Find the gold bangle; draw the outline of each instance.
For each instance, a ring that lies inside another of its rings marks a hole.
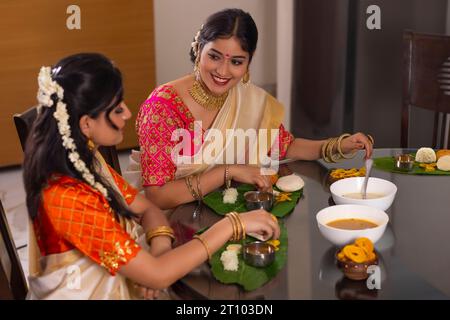
[[[356,152],[354,152],[348,156],[343,153],[341,147],[342,140],[346,138],[351,136],[350,134],[346,133],[339,136],[337,143],[337,150],[340,156],[345,159],[350,159],[355,158],[353,157],[357,154],[357,150]]]
[[[146,232],[146,241],[149,246],[151,242],[151,241],[154,237],[161,236],[167,236],[171,238],[172,242],[176,241],[175,240],[175,237],[174,232],[172,228],[167,226],[160,226]]]
[[[232,241],[239,241],[245,239],[246,236],[245,227],[238,213],[236,212],[230,212],[225,216],[229,217],[233,224],[233,236]]]
[[[322,144],[321,151],[322,158],[325,162],[329,163],[331,162],[326,155],[326,149],[331,139],[330,137],[329,139],[328,139]]]
[[[226,214],[227,215],[225,216],[229,219],[232,226],[232,230],[233,232],[232,236],[230,240],[235,241],[233,240],[237,238],[237,233],[236,222],[230,213]]]
[[[330,162],[335,163],[340,160],[340,158],[339,154],[334,153],[333,149],[338,139],[339,138],[334,137],[332,138],[331,138],[326,148],[326,154]]]
[[[374,139],[370,134],[366,134],[366,135],[371,143],[373,146],[374,144]]]
[[[195,176],[197,177],[196,178],[197,190],[198,200],[202,200],[203,198],[203,197],[200,186],[200,174],[199,174]]]
[[[226,164],[225,166],[224,175],[224,183],[226,188],[229,189],[231,185],[231,179],[229,177],[229,165]]]
[[[185,183],[192,196],[195,199],[193,200],[198,200],[198,194],[197,194],[192,186],[192,176],[186,176],[185,179]]]
[[[208,245],[205,239],[201,238],[199,235],[195,235],[194,234],[193,239],[198,239],[203,245],[206,251],[208,258],[208,260],[211,260],[211,253]]]
[[[235,212],[234,213],[236,218],[241,228],[241,233],[240,238],[241,240],[245,240],[246,236],[245,226],[240,217],[239,213]]]
[[[232,212],[230,213],[233,218],[234,219],[236,224],[237,232],[236,236],[235,241],[240,241],[242,238],[242,226],[239,222],[239,217],[238,219],[237,214],[236,212]]]

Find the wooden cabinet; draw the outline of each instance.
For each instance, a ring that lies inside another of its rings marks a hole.
[[[70,0],[1,0],[0,5],[0,28],[2,36],[0,43],[0,134],[1,140],[0,167],[20,164],[22,160],[22,153],[12,118],[13,114],[21,112],[36,104],[37,76],[41,65],[54,65],[61,57],[80,52],[100,52],[111,58],[123,73],[126,103],[133,112],[133,118],[128,122],[124,141],[118,148],[127,148],[138,146],[134,127],[135,117],[141,102],[145,99],[155,86],[154,28],[153,0],[130,0],[126,1],[108,0],[77,0],[76,4],[80,10],[80,29],[69,30],[66,23],[68,19],[75,18],[73,10],[67,13],[69,5],[75,4]]]

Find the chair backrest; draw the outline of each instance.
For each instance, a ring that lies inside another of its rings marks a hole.
[[[450,36],[417,33],[407,30],[403,34],[403,52],[404,56],[403,75],[403,90],[401,124],[401,146],[405,148],[408,147],[408,142],[410,110],[410,106],[413,106],[434,111],[435,117],[433,135],[433,147],[442,147],[445,139],[445,132],[446,114],[450,113]]]
[[[22,150],[25,150],[25,145],[27,137],[33,123],[36,118],[37,114],[37,107],[33,107],[20,114],[15,114],[13,117],[16,128],[22,148]],[[116,171],[121,174],[120,164],[117,152],[115,146],[107,147],[103,146],[99,148],[99,151],[102,155],[107,163]]]
[[[0,277],[0,299],[25,299],[28,290],[27,285],[20,260],[18,256],[3,207],[0,200]]]

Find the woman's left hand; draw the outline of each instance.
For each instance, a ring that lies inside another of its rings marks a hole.
[[[365,134],[358,132],[346,138],[341,141],[341,149],[344,154],[351,153],[360,150],[365,149],[366,151],[365,159],[372,157],[373,147],[372,143],[369,139]]]
[[[172,243],[171,238],[164,236],[160,236],[158,237],[154,237],[152,240],[149,252],[155,257],[159,256],[168,251],[172,250]],[[160,295],[160,290],[149,288],[139,285],[138,284],[140,293],[143,299],[150,300],[157,299]]]
[[[143,286],[139,286],[139,288],[142,298],[146,300],[153,300],[158,298],[160,294],[160,290],[153,289],[144,287]]]

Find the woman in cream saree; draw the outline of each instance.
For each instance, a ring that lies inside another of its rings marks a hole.
[[[281,124],[284,114],[282,105],[265,91],[249,82],[249,66],[256,48],[258,32],[251,15],[239,9],[226,9],[210,16],[195,37],[191,50],[191,60],[194,64],[194,74],[186,76],[156,88],[141,106],[136,124],[141,153],[134,153],[127,177],[136,182],[141,171],[142,185],[148,198],[164,210],[190,201],[219,187],[231,179],[239,182],[253,184],[266,191],[271,188],[269,179],[259,167],[276,165],[278,160],[284,158],[311,160],[320,158],[325,146],[330,154],[348,153],[365,148],[369,157],[373,148],[367,137],[361,133],[344,135],[337,139],[315,141],[293,137]],[[225,139],[233,135],[243,137],[249,129],[257,133],[256,142],[233,146],[233,139]],[[191,147],[179,150],[180,142]],[[178,130],[185,132],[181,140]],[[197,180],[198,189],[192,180]],[[271,159],[266,159],[269,151]]]

